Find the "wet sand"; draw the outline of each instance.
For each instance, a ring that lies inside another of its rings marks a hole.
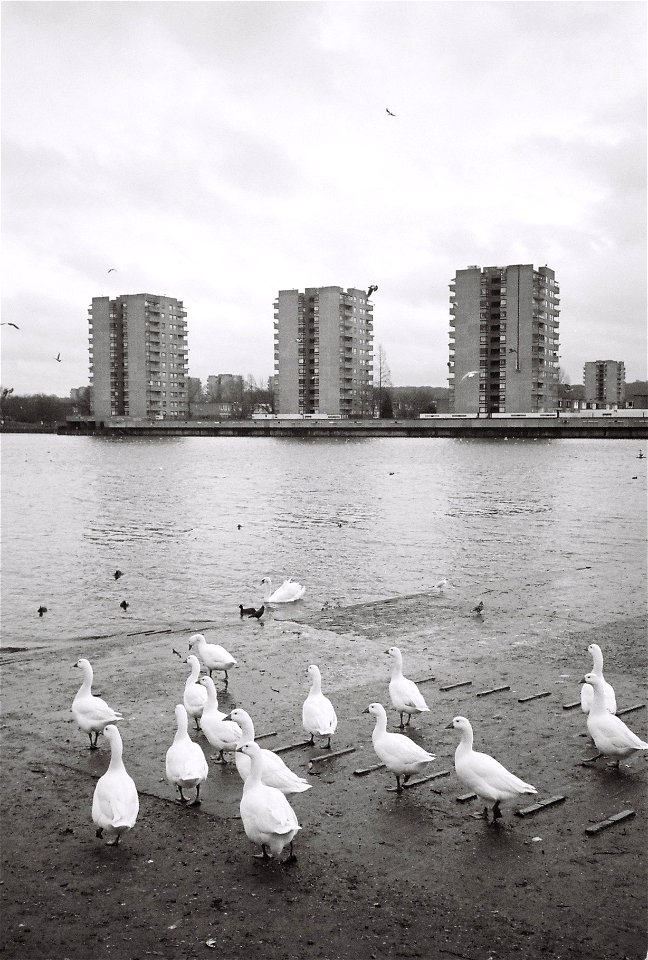
[[[443,642],[433,627],[436,599],[423,595],[323,612],[303,622],[274,619],[240,625],[235,646],[225,631],[204,630],[208,639],[225,644],[238,658],[226,696],[217,680],[221,709],[242,705],[254,718],[257,735],[274,734],[262,742],[272,749],[302,741],[301,705],[307,692],[306,666],[316,661],[340,720],[331,751],[354,750],[320,763],[325,750],[303,746],[282,754],[292,768],[312,781],[313,789],[290,798],[302,827],[295,841],[296,863],[258,862],[238,814],[242,784],[234,767],[211,764],[200,808],[181,808],[164,776],[164,757],[175,730],[173,708],[181,699],[187,670],[172,649],[186,653],[189,635],[207,622],[180,631],[116,637],[3,653],[2,954],[12,960],[120,958],[327,959],[406,957],[508,960],[515,957],[581,960],[643,960],[646,955],[646,793],[648,756],[637,754],[618,771],[600,762],[584,768],[579,761],[593,753],[580,708],[563,709],[579,699],[580,679],[589,667],[588,642],[600,643],[620,709],[644,705],[622,718],[644,740],[648,732],[644,679],[646,675],[646,618],[618,622],[532,644],[500,637],[488,610],[483,622],[465,613],[465,642]],[[69,707],[80,682],[72,663],[86,655],[95,667],[94,691],[123,713],[124,760],[140,791],[140,819],[117,848],[97,840],[90,814],[94,785],[109,763],[105,740],[94,753],[72,720]],[[361,712],[374,699],[387,705],[391,730],[399,719],[388,703],[389,662],[383,651],[395,642],[404,652],[406,674],[420,683],[432,711],[412,721],[411,736],[437,756],[429,770],[441,776],[397,795],[393,776],[383,769],[360,776],[355,772],[378,763],[371,744],[372,721]],[[477,817],[479,802],[458,800],[467,792],[454,775],[453,757],[458,735],[444,727],[455,714],[467,715],[475,729],[475,748],[489,752],[538,789],[538,797],[503,805],[504,818],[496,827]],[[592,836],[586,828],[628,808],[636,814]],[[566,799],[523,818],[515,810],[557,795]],[[198,734],[208,756],[215,753]],[[464,680],[472,684],[441,690]]]

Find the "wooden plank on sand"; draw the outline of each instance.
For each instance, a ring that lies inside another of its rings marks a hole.
[[[599,833],[601,831],[622,821],[635,816],[635,811],[631,809],[626,809],[617,814],[613,815],[606,819],[585,829],[585,832],[591,835]]]
[[[440,687],[441,692],[446,692],[452,690],[470,685],[472,685],[472,679],[471,680],[458,682]]]
[[[549,807],[562,802],[566,799],[566,795],[559,795],[548,798],[547,800],[539,801],[527,807],[515,811],[518,816],[524,817],[537,812],[542,809]]]

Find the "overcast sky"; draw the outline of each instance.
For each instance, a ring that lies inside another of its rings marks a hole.
[[[2,326],[2,385],[21,393],[58,393],[88,383],[88,307],[93,296],[147,292],[183,298],[188,313],[190,375],[238,373],[263,380],[273,373],[273,302],[279,289],[327,285],[380,287],[373,297],[375,340],[384,346],[394,385],[447,385],[449,284],[457,268],[522,263],[553,267],[561,287],[561,364],[572,383],[580,383],[585,360],[623,359],[628,380],[646,378],[646,5],[642,2],[258,2],[21,2],[2,3],[2,132],[3,320],[21,328]]]

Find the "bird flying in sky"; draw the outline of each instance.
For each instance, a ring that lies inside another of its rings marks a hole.
[[[386,107],[386,111],[389,116],[395,117],[396,115],[387,108]]]
[[[461,377],[460,383],[464,381],[465,379],[474,377],[479,372],[476,370],[467,372],[462,378]]]
[[[372,293],[378,290],[378,286],[376,285],[370,285],[367,292],[367,299],[371,297]]]
[[[116,268],[111,268],[107,271],[109,275],[110,272],[116,272]]]
[[[61,358],[60,351],[56,358],[54,358],[56,362],[61,362]]]
[[[8,325],[15,328],[16,329],[20,329],[18,325],[12,322],[4,322],[0,324],[1,325]]]

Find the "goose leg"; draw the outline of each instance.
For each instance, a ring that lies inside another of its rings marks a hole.
[[[228,672],[226,669],[224,672],[225,687],[227,688],[228,686]]]
[[[179,784],[178,786],[178,790],[179,792],[180,798],[179,802],[183,804],[187,803],[187,799],[185,798],[183,793],[182,788]]]
[[[255,854],[254,857],[258,859],[268,860],[272,858],[270,854],[268,854],[265,844],[262,844],[262,854]]]
[[[282,863],[287,864],[296,861],[296,856],[293,850],[293,840],[290,843],[290,851],[288,857]]]
[[[96,830],[96,832],[95,836],[100,839],[103,837],[103,829],[104,828],[100,827]]]
[[[502,814],[499,806],[500,802],[498,799],[493,806],[493,822],[502,817]]]
[[[583,759],[581,762],[584,764],[591,763],[603,756],[603,754],[599,752],[596,756],[588,758]]]
[[[401,730],[404,729],[403,714],[403,712],[400,712],[400,722],[399,726]]]
[[[408,714],[407,717],[406,726],[409,726],[411,721],[411,714]]]
[[[309,745],[314,745],[314,734],[312,733],[308,742],[306,743]]]
[[[200,799],[200,783],[198,783],[196,787],[196,796],[194,800],[189,803],[190,806],[200,805],[202,801]]]
[[[93,750],[98,749],[97,743],[98,739],[99,731],[95,731],[94,736],[94,742],[93,738],[92,730],[89,734],[90,742],[90,749]]]
[[[327,743],[320,748],[324,749],[331,749],[331,735],[328,735]]]
[[[397,787],[397,793],[401,793],[403,790],[403,788],[400,781],[400,777],[397,773],[396,775]]]

